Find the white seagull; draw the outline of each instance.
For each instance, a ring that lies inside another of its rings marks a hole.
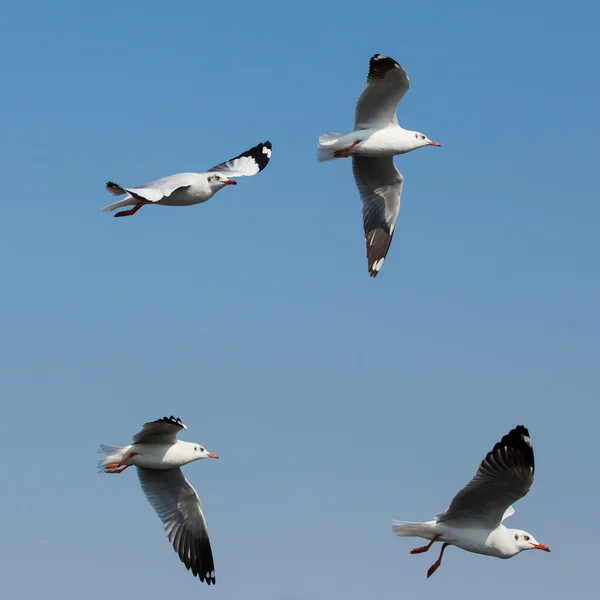
[[[181,173],[162,178],[137,187],[125,188],[113,182],[107,182],[105,189],[115,196],[127,194],[124,199],[102,208],[105,213],[126,206],[133,206],[133,208],[116,213],[114,217],[121,217],[133,215],[143,206],[147,204],[154,204],[172,206],[187,206],[205,202],[225,186],[238,184],[233,178],[255,175],[266,167],[272,155],[272,142],[266,141],[230,160],[213,167],[205,173]]]
[[[523,530],[506,528],[501,522],[515,513],[512,504],[527,494],[534,480],[534,454],[528,430],[520,424],[502,438],[486,456],[472,480],[455,496],[447,510],[428,522],[412,522],[394,521],[393,534],[400,536],[422,537],[431,541],[428,545],[411,550],[411,555],[428,551],[436,540],[443,542],[438,559],[428,570],[427,577],[431,576],[440,565],[445,548],[451,544],[470,552],[508,559],[525,550],[537,549],[549,552],[549,547],[540,543],[529,533]]]
[[[187,428],[180,419],[170,416],[144,424],[142,431],[135,435],[132,444],[124,447],[100,445],[99,451],[106,455],[98,464],[98,470],[107,473],[121,473],[130,466],[136,466],[141,486],[148,500],[162,521],[169,540],[186,568],[208,584],[215,584],[214,563],[206,524],[198,495],[181,471],[180,467],[195,460],[219,457],[198,444],[177,440],[177,432]]]
[[[323,161],[352,157],[353,173],[363,204],[363,217],[369,273],[372,278],[378,275],[388,252],[400,208],[403,178],[393,163],[393,155],[406,153],[424,146],[441,146],[420,132],[403,129],[399,126],[396,114],[398,104],[409,88],[409,79],[405,70],[394,60],[380,53],[371,57],[366,88],[359,98],[356,107],[354,129],[350,134],[326,133],[319,137],[318,160]]]

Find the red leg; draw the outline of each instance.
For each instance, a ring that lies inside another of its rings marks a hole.
[[[128,460],[135,456],[138,453],[131,452],[118,463],[111,463],[105,466],[105,473],[120,473],[122,472],[131,465],[125,465],[124,463]]]
[[[118,217],[130,216],[136,213],[136,212],[145,204],[141,202],[139,203],[138,203],[132,208],[128,210],[118,212],[113,216]]]
[[[352,156],[351,149],[357,145],[358,144],[362,142],[362,140],[357,140],[354,142],[349,146],[338,150],[334,152],[334,156],[338,158],[344,158]]]
[[[430,567],[427,573],[427,578],[429,578],[438,568],[441,564],[441,562],[444,551],[450,544],[446,542],[447,543],[443,543],[441,549],[440,554],[438,558],[434,564]]]
[[[119,468],[107,466],[107,467],[104,472],[107,473],[121,473],[131,465],[125,465],[119,469]]]
[[[439,539],[439,535],[435,535],[429,543],[428,545],[420,547],[415,548],[411,550],[410,554],[415,554],[427,552],[435,542]]]

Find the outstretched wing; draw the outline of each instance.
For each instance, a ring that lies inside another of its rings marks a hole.
[[[133,439],[133,443],[157,443],[174,444],[178,433],[183,429],[187,429],[180,419],[171,415],[170,417],[165,417],[152,422],[145,423],[141,431],[136,434]]]
[[[272,154],[272,145],[269,140],[254,147],[234,158],[211,168],[208,172],[216,172],[224,174],[227,178],[232,178],[244,176],[252,176],[263,170],[269,162]]]
[[[371,277],[377,276],[387,255],[392,238],[400,207],[400,203],[403,184],[403,177],[394,165],[393,157],[376,158],[364,157],[353,157],[352,162],[354,178],[363,204],[363,218],[369,273]]]
[[[188,570],[208,584],[215,584],[214,562],[206,524],[198,495],[179,468],[165,470],[145,469],[138,466],[137,470],[142,489],[164,525],[165,532],[175,551]]]
[[[406,71],[394,60],[381,54],[376,54],[370,60],[369,71],[367,79],[367,86],[359,98],[356,108],[354,130],[365,129],[376,127],[384,128],[398,123],[396,113],[399,103],[409,88],[410,84]]]
[[[472,480],[455,496],[447,510],[436,517],[436,521],[459,521],[482,522],[491,527],[497,527],[503,519],[512,516],[511,505],[527,494],[534,480],[534,454],[528,430],[524,426],[519,425],[502,438],[486,456]]]

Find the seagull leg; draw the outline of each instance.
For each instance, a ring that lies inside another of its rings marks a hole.
[[[350,146],[337,150],[333,153],[336,158],[346,158],[352,156],[351,149],[364,140],[355,140],[357,141],[353,142]]]
[[[122,211],[121,211],[115,214],[114,217],[119,217],[130,216],[136,213],[144,204],[145,203],[139,202],[132,208],[128,210]]]
[[[104,472],[107,473],[121,473],[131,465],[127,465],[123,466],[119,470],[118,465],[113,467],[114,466],[108,465],[106,468]]]
[[[450,544],[446,542],[442,544],[442,546],[439,557],[438,558],[434,564],[430,567],[427,573],[427,578],[429,578],[438,568],[441,564],[441,562],[444,551]]]
[[[439,539],[439,535],[435,535],[431,540],[429,544],[425,546],[415,548],[409,552],[411,553],[409,554],[415,554],[427,552],[435,542]]]
[[[111,463],[106,465],[104,473],[121,473],[127,468],[132,465],[125,465],[124,463],[133,457],[138,453],[135,452],[131,452],[118,463]]]

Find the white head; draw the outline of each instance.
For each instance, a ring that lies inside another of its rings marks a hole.
[[[209,452],[202,446],[200,444],[188,442],[182,442],[178,442],[185,445],[185,451],[188,458],[189,456],[189,462],[191,462],[205,458],[209,458],[218,459],[219,457],[215,454]]]
[[[546,545],[538,543],[536,539],[532,535],[525,531],[516,529],[507,529],[507,534],[512,536],[512,544],[514,548],[514,555],[522,551],[527,550],[536,549],[550,552],[549,548]]]
[[[442,146],[437,142],[433,141],[423,134],[419,132],[413,131],[415,132],[411,132],[415,138],[415,148],[422,147],[428,145],[438,147]]]
[[[210,188],[213,194],[225,186],[230,185],[237,185],[236,181],[232,179],[229,179],[222,174],[216,173],[208,173],[207,181]]]

